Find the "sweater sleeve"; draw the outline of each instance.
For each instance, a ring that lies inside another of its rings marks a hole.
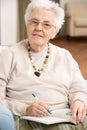
[[[13,100],[9,100],[9,98],[7,96],[7,85],[10,79],[12,71],[14,71],[14,70],[16,63],[14,59],[14,54],[11,50],[10,48],[11,47],[7,48],[0,54],[0,102],[10,109],[13,113],[15,115],[25,115],[26,107],[26,105],[24,103],[20,102],[17,100],[18,101],[11,99]]]
[[[79,68],[79,66],[77,62],[75,60],[70,53],[67,53],[67,55],[69,62],[69,66],[71,66],[71,74],[72,80],[69,90],[69,103],[71,104],[72,103],[76,100],[80,100],[84,102],[87,107],[87,87],[84,77],[83,77]]]

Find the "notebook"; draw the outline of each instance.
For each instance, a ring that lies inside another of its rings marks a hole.
[[[67,122],[71,123],[76,124],[72,118],[72,117],[70,109],[62,109],[58,110],[55,110],[50,113],[52,114],[47,114],[49,115],[41,117],[27,116],[22,116],[19,118],[24,119],[36,122],[42,123],[48,125],[58,123]]]

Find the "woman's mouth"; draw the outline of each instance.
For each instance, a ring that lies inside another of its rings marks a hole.
[[[33,34],[34,37],[38,37],[42,38],[44,37],[40,34]]]

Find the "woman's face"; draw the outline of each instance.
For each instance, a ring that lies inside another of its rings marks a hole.
[[[28,38],[30,45],[32,48],[33,49],[36,51],[39,51],[43,49],[51,38],[55,38],[54,37],[56,33],[56,31],[54,23],[55,16],[54,12],[51,11],[53,10],[41,9],[35,9],[37,10],[33,10],[31,16],[31,17],[27,26],[27,30]]]

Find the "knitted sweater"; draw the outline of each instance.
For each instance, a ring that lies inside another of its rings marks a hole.
[[[34,74],[34,70],[30,61],[28,51],[28,43],[27,38],[16,45],[9,47],[2,52],[0,56],[0,102],[5,105],[12,111],[14,115],[26,115],[26,107],[32,103],[34,102],[34,100],[32,96],[32,92],[36,94],[39,100],[47,104],[51,105],[53,110],[60,109],[69,108],[69,104],[78,99],[82,100],[85,103],[87,103],[87,87],[85,83],[85,81],[80,71],[77,63],[73,58],[70,53],[70,52],[63,48],[58,47],[50,43],[49,42],[50,49],[50,53],[47,65],[41,73],[42,74],[38,77]],[[41,52],[36,52],[32,51],[32,56],[34,63],[37,67],[37,68],[41,68],[45,57],[47,52],[47,45],[46,48]]]

